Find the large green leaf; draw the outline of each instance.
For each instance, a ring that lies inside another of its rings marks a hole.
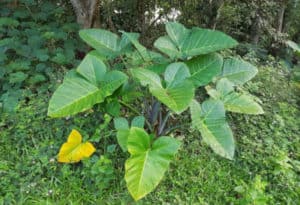
[[[226,110],[233,112],[248,114],[253,114],[257,115],[259,114],[263,114],[264,112],[260,105],[254,101],[254,100],[253,96],[246,94],[233,92],[233,93],[230,94],[225,96],[224,99],[224,103]]]
[[[119,49],[120,48],[119,44],[120,40],[118,36],[115,34],[109,31],[100,29],[83,29],[85,30],[80,30],[79,34],[82,39],[90,46],[96,49],[102,56],[110,58],[115,56],[118,55]]]
[[[200,105],[196,100],[193,100],[190,106],[191,115],[193,126],[199,130],[202,136],[204,141],[213,149],[213,151],[221,156],[229,159],[233,159],[234,153],[234,141],[232,132],[229,126],[226,121],[225,116],[225,111],[224,106],[222,102],[218,100],[208,100],[204,102]]]
[[[114,91],[118,88],[127,80],[127,76],[123,73],[119,71],[112,71],[105,73],[106,68],[105,68],[103,63],[97,64],[100,62],[99,59],[95,59],[93,55],[88,55],[86,58],[90,60],[83,60],[84,63],[79,65],[77,72],[74,71],[67,75],[66,76],[64,81],[55,92],[52,97],[49,103],[48,115],[52,117],[62,117],[72,115],[85,110],[90,109],[93,105],[98,103],[103,102],[106,97],[112,95]],[[99,81],[99,83],[95,84],[95,81]],[[94,72],[95,76],[92,76]]]
[[[123,35],[127,37],[129,40],[135,47],[136,48],[143,59],[148,62],[151,61],[151,58],[149,53],[145,47],[139,43],[138,38],[139,38],[139,34],[137,33],[130,33],[122,31],[121,31]]]
[[[105,65],[101,59],[97,52],[91,51],[93,52],[88,53],[86,57],[85,57],[77,68],[76,71],[80,74],[85,78],[92,83],[96,85],[101,81],[103,81],[104,74],[106,73],[107,69]]]
[[[176,113],[179,114],[187,109],[191,101],[194,97],[194,92],[195,90],[192,83],[190,81],[186,80],[184,82],[180,83],[175,86],[164,88],[159,88],[151,87],[150,85],[150,91],[156,98],[167,106]]]
[[[237,85],[241,85],[253,78],[257,73],[258,71],[256,67],[249,63],[245,61],[235,58],[230,58],[225,60],[224,59],[223,71],[222,76],[233,82],[233,83]]]
[[[299,45],[296,43],[292,41],[288,40],[287,42],[286,40],[286,44],[291,48],[299,55],[300,55],[300,45]]]
[[[181,57],[181,53],[176,46],[172,41],[169,36],[162,36],[155,41],[154,46],[162,52],[169,56],[169,57],[173,59],[175,58],[179,58]]]
[[[186,29],[182,24],[174,22],[167,22],[166,25],[166,30],[170,39],[174,42],[177,47],[177,48],[181,49],[185,41],[190,33],[190,30]]]
[[[161,88],[162,88],[160,76],[155,73],[149,70],[145,69],[132,69],[131,72],[134,77],[138,79],[143,86],[147,86],[148,85],[152,87]]]
[[[216,54],[207,54],[209,55],[199,56],[188,61],[187,60],[187,64],[190,70],[191,74],[190,80],[192,81],[195,87],[199,87],[205,85],[206,85],[211,82],[214,77],[219,75],[221,72],[223,63],[223,59],[220,55]]]
[[[227,35],[221,32],[207,29],[195,28],[190,29],[186,29],[182,24],[174,22],[170,22],[166,24],[166,30],[168,34],[168,37],[159,37],[154,44],[155,47],[172,58],[177,58],[186,59],[187,57],[191,57],[200,55],[207,54],[229,48],[235,47],[238,43],[234,39]]]
[[[150,91],[156,98],[162,102],[172,110],[178,114],[184,111],[189,105],[194,96],[194,88],[192,82],[185,78],[180,78],[179,73],[185,73],[184,75],[188,76],[188,71],[186,67],[183,63],[174,63],[168,66],[168,71],[165,72],[165,77],[167,82],[167,86],[165,89],[161,83],[160,77],[155,73],[149,70],[143,69],[132,69],[133,76],[139,80],[143,86],[149,86]],[[176,72],[172,72],[173,68]]]
[[[151,146],[151,138],[142,128],[132,127],[129,134],[127,144],[128,151],[131,155],[129,159],[125,162],[125,178],[129,192],[136,201],[142,198],[153,190],[159,183],[163,179],[164,174],[168,168],[170,163],[174,156],[177,152],[180,146],[180,142],[173,138],[169,137],[159,137]]]
[[[128,40],[128,37],[124,34],[122,34],[121,39],[120,41],[118,50],[121,51],[126,51],[124,52],[128,51],[128,48],[131,47],[131,42],[129,38]],[[137,38],[140,36],[138,35],[135,37]]]
[[[95,85],[86,80],[78,74],[76,76],[74,75],[71,77],[66,78],[62,85],[60,85],[51,98],[49,103],[48,114],[51,117],[62,117],[74,114],[85,110],[91,108],[94,104],[99,103],[103,101],[105,97],[100,89]]]
[[[207,29],[193,28],[190,33],[190,34],[183,44],[182,49],[184,56],[194,56],[206,54],[234,47],[238,44],[234,39],[227,35],[221,32]]]
[[[248,114],[264,114],[263,110],[260,105],[256,102],[255,103],[254,97],[249,94],[243,93],[238,93],[234,91],[234,86],[232,82],[225,78],[223,78],[217,81],[216,90],[209,87],[206,87],[208,93],[212,98],[220,100],[223,102],[226,110],[233,112]]]
[[[216,88],[218,92],[219,92],[222,97],[223,97],[230,93],[234,91],[234,84],[232,82],[225,78],[221,78],[221,79],[217,81]]]
[[[178,62],[180,63],[173,63],[169,65],[166,69],[165,74],[164,72],[164,77],[168,87],[173,87],[181,83],[190,76],[190,73],[188,68],[185,63]]]

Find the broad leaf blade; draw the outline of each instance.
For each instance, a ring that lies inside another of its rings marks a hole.
[[[187,38],[182,47],[182,52],[183,52],[185,56],[194,56],[206,54],[234,47],[238,44],[236,40],[235,40],[229,36],[221,32],[207,29],[193,28],[191,31],[190,36]]]
[[[93,84],[89,82],[77,74],[67,78],[58,88],[53,95],[49,103],[48,114],[51,117],[63,117],[74,114],[78,113],[91,108],[94,104],[99,103],[103,101],[105,97],[104,93],[100,90]]]
[[[150,91],[158,100],[162,102],[172,110],[178,114],[182,112],[187,109],[190,103],[194,96],[194,87],[192,83],[187,79],[183,80],[179,78],[177,80],[181,82],[176,84],[176,80],[172,82],[172,86],[171,84],[166,88],[163,87],[161,83],[160,78],[157,74],[149,70],[143,69],[132,69],[131,71],[134,77],[135,77],[140,81],[143,86],[149,86]]]
[[[206,85],[211,82],[214,77],[219,75],[220,73],[221,75],[223,60],[221,56],[217,54],[207,54],[209,55],[200,56],[187,61],[187,64],[190,70],[191,74],[190,80],[192,81],[195,87],[199,87],[205,85]]]
[[[104,80],[100,82],[100,89],[104,90],[102,91],[108,94],[105,95],[107,96],[111,95],[114,91],[127,81],[128,78],[127,75],[120,71],[113,70],[113,71],[108,72],[104,75],[103,79]]]
[[[208,93],[212,98],[221,100],[224,104],[226,110],[233,112],[248,114],[264,114],[263,110],[260,105],[256,102],[255,103],[254,97],[248,94],[244,93],[239,93],[235,92],[234,88],[234,84],[232,82],[225,78],[221,78],[217,83],[216,88],[216,90],[211,88],[208,85],[206,88]]]
[[[221,94],[220,95],[224,97],[225,96],[230,93],[234,91],[234,86],[232,82],[225,78],[220,79],[217,83],[216,87],[217,91]]]
[[[288,40],[287,42],[286,40],[286,44],[291,48],[299,55],[300,55],[300,45],[299,45],[296,43],[292,41]]]
[[[222,76],[225,77],[232,82],[237,85],[242,85],[251,79],[256,75],[258,71],[256,67],[245,61],[235,58],[229,58],[224,61],[223,70]]]
[[[155,73],[149,70],[145,69],[132,69],[131,72],[133,76],[134,77],[138,79],[143,86],[145,86],[150,85],[151,87],[162,88],[160,77]]]
[[[233,112],[248,114],[255,114],[253,115],[263,114],[264,112],[260,105],[254,101],[253,97],[252,97],[249,95],[245,94],[241,94],[234,92],[230,94],[225,96],[224,101],[224,103],[226,110]]]
[[[162,36],[155,41],[154,46],[155,47],[162,52],[167,55],[171,58],[173,59],[178,58],[182,55],[176,46],[172,41],[169,36]]]
[[[193,100],[190,106],[193,126],[197,128],[200,132],[202,136],[204,141],[213,149],[213,151],[221,156],[229,159],[233,159],[234,153],[234,141],[231,129],[230,128],[225,119],[225,111],[224,106],[222,102],[218,100],[208,100],[203,103],[201,107],[197,101]]]
[[[179,114],[187,109],[190,103],[194,97],[194,92],[195,90],[192,83],[190,81],[186,80],[185,81],[170,88],[154,88],[150,87],[150,91],[156,98],[167,106],[173,111],[178,114]]]
[[[115,34],[109,31],[100,29],[83,29],[85,30],[80,30],[79,34],[82,39],[90,46],[94,48],[102,55],[109,58],[115,57],[118,53],[119,49],[119,41],[120,41],[119,37]]]
[[[80,133],[76,130],[72,130],[72,131],[69,136],[67,142],[62,145],[59,152],[58,157],[58,161],[64,163],[74,163],[78,162],[83,159],[86,158],[90,157],[95,151],[96,150],[94,146],[89,142],[82,142],[82,137]]]
[[[190,32],[189,30],[185,28],[182,24],[175,22],[170,22],[166,23],[166,30],[170,38],[174,43],[177,47],[177,48],[181,49],[182,46],[184,42],[188,36]]]
[[[142,198],[153,190],[159,183],[163,177],[165,172],[168,168],[170,162],[174,156],[177,152],[180,146],[180,142],[173,138],[167,137],[161,137],[156,140],[151,147],[150,142],[151,138],[143,129],[134,127],[130,129],[130,134],[128,137],[128,150],[131,155],[129,159],[125,162],[125,178],[127,185],[129,191],[133,197],[136,201]]]
[[[130,33],[122,31],[122,34],[128,38],[129,40],[135,47],[138,51],[141,56],[146,62],[150,62],[151,60],[150,54],[149,53],[145,47],[139,43],[138,39],[139,35],[138,33]]]
[[[48,114],[51,117],[63,117],[75,114],[86,110],[92,108],[93,105],[103,102],[106,97],[112,95],[114,91],[122,85],[127,79],[126,75],[119,71],[112,71],[104,74],[104,81],[100,82],[99,88],[93,84],[86,80],[78,74],[71,72],[66,78],[61,86],[56,90],[51,99],[49,103]]]
[[[88,54],[87,55],[76,69],[78,73],[79,73],[89,81],[95,85],[96,85],[101,81],[102,81],[107,69],[105,65],[101,59],[102,58],[98,56],[96,52],[93,51]]]
[[[180,62],[176,63],[173,63],[168,66],[164,74],[165,81],[167,82],[167,87],[173,87],[180,83],[182,83],[186,78],[190,77],[190,73],[188,68],[184,63]]]

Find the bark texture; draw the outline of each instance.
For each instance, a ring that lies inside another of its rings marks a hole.
[[[100,15],[99,17],[100,11],[100,0],[70,0],[76,14],[77,19],[77,23],[83,28],[99,28],[100,26]]]

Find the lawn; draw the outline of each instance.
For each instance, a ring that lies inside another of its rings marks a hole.
[[[300,169],[299,154],[300,141],[299,110],[297,103],[299,96],[292,84],[286,79],[286,74],[280,66],[275,67],[267,65],[259,67],[259,74],[251,84],[247,85],[249,89],[261,98],[265,114],[260,116],[252,116],[230,115],[230,123],[234,130],[236,140],[237,152],[234,161],[225,160],[213,153],[207,145],[203,144],[198,133],[188,128],[184,130],[178,130],[185,148],[181,149],[170,169],[157,189],[137,204],[266,204],[299,204],[300,200],[299,173]],[[135,204],[126,189],[126,185],[123,179],[124,171],[123,163],[127,156],[123,154],[117,144],[112,124],[100,129],[104,116],[94,113],[78,115],[69,119],[51,119],[47,117],[47,108],[50,94],[36,94],[25,100],[21,101],[17,112],[13,114],[2,114],[0,125],[1,131],[1,162],[0,167],[1,181],[1,204]],[[84,134],[101,139],[96,145],[97,151],[92,158],[75,165],[57,163],[56,157],[59,148],[72,128],[82,130]]]

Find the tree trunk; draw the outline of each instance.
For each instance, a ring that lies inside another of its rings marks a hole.
[[[18,5],[18,0],[14,0],[10,2],[9,1],[8,6],[10,8],[16,8]]]
[[[257,11],[255,20],[251,27],[251,40],[253,44],[257,45],[259,42],[260,35],[261,25],[260,26],[261,22],[261,18],[259,14],[259,11],[258,13]]]
[[[99,12],[100,6],[100,0],[70,0],[76,14],[77,19],[77,23],[83,28],[96,28],[100,27],[100,22],[99,18],[100,10]]]
[[[139,28],[138,31],[142,34],[144,34],[146,26],[145,17],[146,6],[144,0],[137,0],[137,11],[136,9],[137,13],[137,28]]]
[[[282,33],[283,28],[284,16],[286,8],[286,6],[287,5],[283,4],[282,5],[280,8],[278,17],[277,32],[278,33]]]
[[[224,5],[224,1],[222,0],[223,1],[219,1],[219,4],[217,8],[217,13],[215,17],[213,22],[212,29],[215,30],[217,25],[218,19],[220,18],[220,14],[221,10]]]

